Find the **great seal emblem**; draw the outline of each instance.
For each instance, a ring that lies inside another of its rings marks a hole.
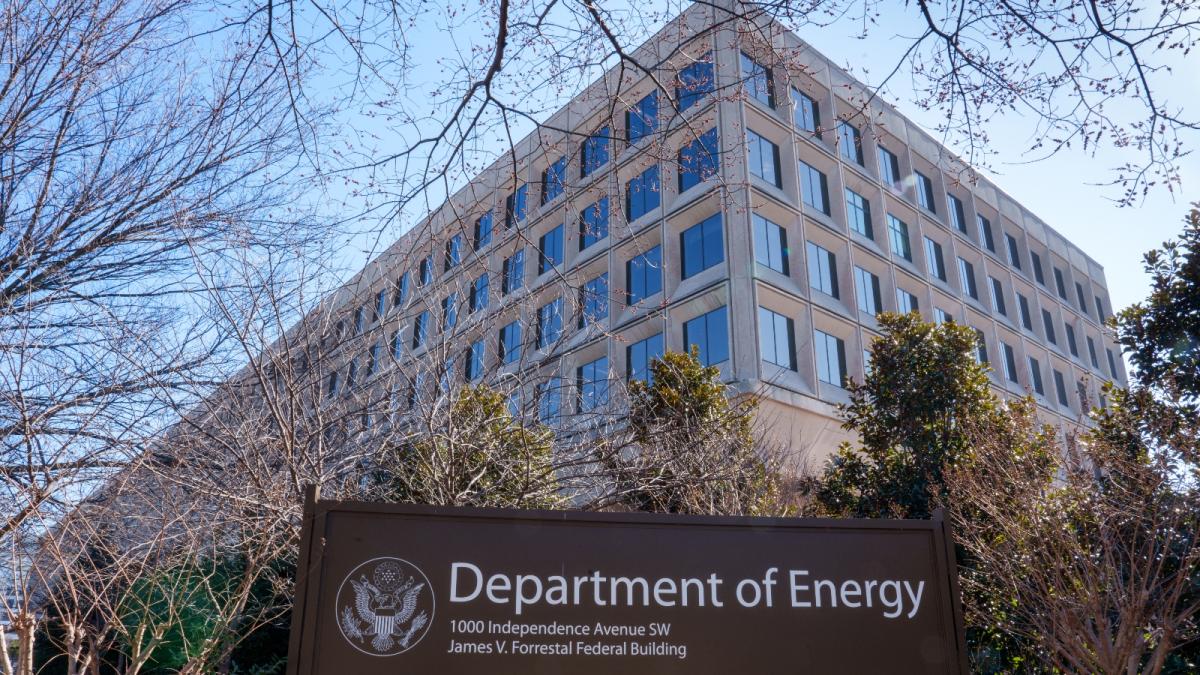
[[[435,606],[435,601],[430,583],[422,571],[410,562],[395,557],[380,557],[361,563],[348,574],[338,591],[336,606],[339,627],[346,640],[359,651],[374,656],[392,656],[403,653],[417,644],[428,631]]]

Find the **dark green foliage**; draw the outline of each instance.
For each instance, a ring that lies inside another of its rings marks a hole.
[[[939,324],[924,323],[916,314],[882,314],[879,320],[882,335],[870,346],[871,369],[864,382],[849,383],[851,402],[841,407],[845,428],[857,432],[862,438],[861,446],[842,445],[819,480],[807,483],[807,490],[822,513],[845,517],[875,517],[928,518],[932,511],[931,498],[941,494],[943,471],[965,459],[970,451],[970,429],[997,414],[996,399],[989,389],[987,368],[974,360],[977,339],[973,329],[950,322]]]
[[[732,401],[716,367],[702,367],[694,347],[692,353],[667,352],[650,363],[650,384],[635,379],[630,386],[629,424],[634,449],[607,457],[606,468],[616,486],[615,491],[621,505],[634,510],[681,513],[737,515],[766,515],[781,512],[779,477],[756,446],[752,425],[757,405],[753,399]]]
[[[557,508],[562,501],[552,463],[552,433],[541,425],[527,426],[510,412],[505,396],[496,390],[482,385],[465,387],[458,391],[448,413],[440,416],[436,428],[425,430],[409,445],[385,449],[378,457],[376,478],[380,484],[379,497],[385,500],[438,505],[523,508]]]
[[[126,652],[131,654],[135,640],[151,647],[144,673],[168,673],[177,671],[199,654],[206,641],[220,638],[216,632],[221,623],[222,608],[229,600],[237,581],[237,571],[229,565],[207,560],[188,561],[136,580],[126,595],[120,608],[126,641]]]
[[[1139,379],[1150,387],[1168,386],[1177,390],[1194,416],[1198,411],[1196,405],[1200,400],[1200,203],[1187,215],[1185,228],[1179,240],[1166,242],[1161,250],[1152,250],[1144,256],[1145,268],[1152,278],[1151,294],[1144,302],[1136,303],[1118,314],[1116,322],[1119,341],[1138,373]]]

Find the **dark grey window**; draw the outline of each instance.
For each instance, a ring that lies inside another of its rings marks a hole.
[[[796,370],[794,323],[792,319],[769,309],[759,306],[759,322],[761,358],[765,361],[792,370]]]
[[[752,218],[755,240],[755,254],[756,262],[784,275],[789,275],[789,253],[786,229],[754,212]]]
[[[847,211],[847,217],[851,230],[870,239],[873,239],[873,232],[870,202],[861,195],[847,187],[845,190]]]
[[[723,306],[684,323],[683,334],[685,349],[690,351],[693,346],[697,347],[700,361],[705,367],[725,362],[729,357],[727,309]]]
[[[835,298],[839,297],[837,273],[836,255],[829,251],[811,242],[807,242],[808,276],[811,289],[822,292]]]
[[[882,311],[880,284],[878,276],[860,267],[855,267],[855,286],[858,310],[868,314],[876,315]]]

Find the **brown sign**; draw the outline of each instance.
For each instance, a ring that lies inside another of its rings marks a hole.
[[[586,674],[965,673],[967,669],[952,550],[944,521],[779,519],[465,509],[308,500],[287,672],[294,675],[509,674],[556,673]]]

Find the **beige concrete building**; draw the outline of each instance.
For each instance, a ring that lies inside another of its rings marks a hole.
[[[834,407],[848,398],[843,383],[864,373],[864,351],[877,332],[877,312],[917,311],[928,320],[953,320],[977,329],[996,389],[1014,394],[1033,391],[1047,416],[1071,423],[1097,398],[1102,380],[1125,381],[1118,350],[1102,322],[1111,309],[1103,269],[1087,255],[794,35],[767,19],[753,26],[696,3],[639,49],[635,57],[653,66],[654,79],[632,68],[611,72],[583,92],[375,260],[329,302],[350,337],[323,385],[330,400],[355,387],[369,387],[384,352],[411,375],[410,402],[426,387],[475,380],[519,382],[513,400],[549,418],[611,404],[612,383],[641,376],[654,354],[693,346],[738,390],[763,395],[762,420],[817,460],[843,439]],[[392,393],[396,413],[407,404]]]

